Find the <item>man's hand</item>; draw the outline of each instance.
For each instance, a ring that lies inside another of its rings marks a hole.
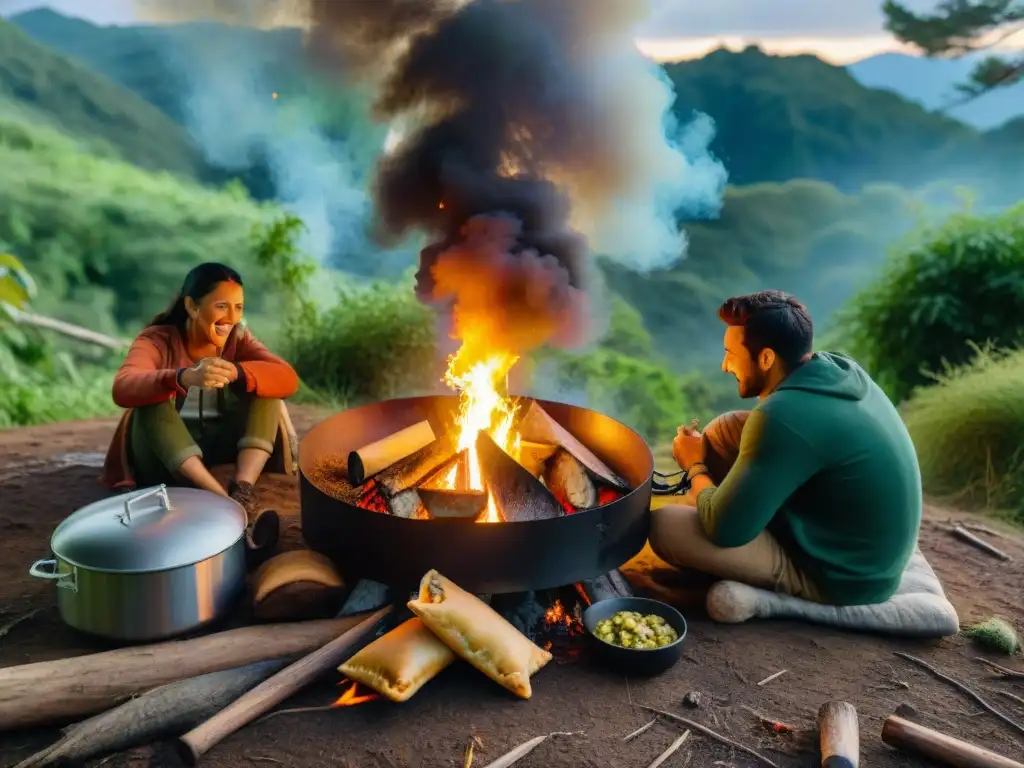
[[[202,360],[195,366],[184,371],[181,376],[181,383],[185,388],[196,387],[211,389],[219,389],[237,380],[237,370],[234,365],[220,358],[209,357]]]
[[[705,454],[702,436],[697,427],[699,423],[695,420],[690,426],[679,426],[673,445],[673,457],[681,469],[688,470],[694,464],[704,462]]]

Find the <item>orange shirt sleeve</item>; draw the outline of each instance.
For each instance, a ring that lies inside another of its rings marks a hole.
[[[185,392],[177,385],[177,369],[161,368],[164,355],[157,342],[145,331],[133,341],[125,358],[114,378],[112,389],[113,403],[122,408],[133,408],[160,403]]]
[[[271,352],[246,329],[238,343],[233,361],[243,370],[246,391],[260,397],[279,399],[291,397],[297,392],[299,384],[298,376],[290,364]]]

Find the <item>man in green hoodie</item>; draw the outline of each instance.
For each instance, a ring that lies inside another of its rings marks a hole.
[[[737,378],[740,397],[760,399],[753,411],[728,413],[710,423],[702,436],[692,427],[681,427],[673,446],[674,458],[690,479],[697,506],[668,506],[654,511],[650,540],[654,552],[671,564],[829,604],[852,605],[884,602],[893,595],[916,545],[922,510],[921,482],[915,449],[898,413],[884,393],[855,361],[838,353],[812,352],[813,324],[804,304],[779,291],[766,291],[727,300],[718,311],[725,325],[723,370]]]

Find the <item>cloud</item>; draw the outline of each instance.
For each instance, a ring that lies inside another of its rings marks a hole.
[[[722,35],[778,36],[827,36],[848,37],[877,34],[883,29],[882,0],[714,0],[653,0],[653,14],[640,30],[642,36],[651,38],[700,37]],[[935,8],[937,0],[908,0],[904,3],[915,11],[927,11]]]

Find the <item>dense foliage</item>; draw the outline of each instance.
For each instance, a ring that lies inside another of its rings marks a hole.
[[[903,408],[904,418],[918,453],[925,492],[947,498],[954,503],[1010,512],[1018,521],[1024,523],[1024,449],[1019,438],[1024,431],[1024,399],[1021,395],[1024,381],[1024,352],[997,353],[977,348],[974,363],[947,372],[932,386],[919,389]]]
[[[216,191],[164,174],[152,174],[118,160],[86,153],[71,139],[50,128],[0,118],[0,165],[6,178],[18,181],[0,185],[0,242],[21,259],[43,289],[37,305],[40,310],[109,334],[144,323],[172,298],[188,268],[204,260],[220,260],[235,264],[245,273],[251,229],[265,214],[240,191]],[[246,281],[258,289],[259,275],[251,274]],[[255,291],[253,309],[257,309],[259,293]]]
[[[877,278],[857,295],[842,320],[848,348],[872,373],[896,402],[906,398],[915,387],[931,383],[930,373],[940,372],[947,364],[958,366],[974,356],[974,345],[990,343],[1002,348],[1015,346],[1024,340],[1024,203],[997,215],[981,216],[965,213],[953,216],[939,226],[925,228],[909,237],[894,253]]]

